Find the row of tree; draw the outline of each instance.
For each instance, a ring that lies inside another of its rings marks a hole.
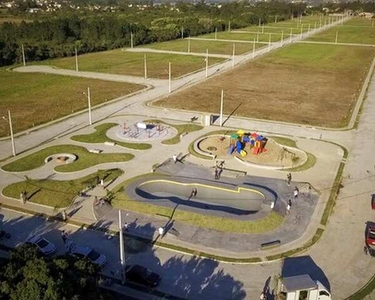
[[[226,30],[230,20],[232,29],[260,23],[266,23],[276,15],[279,21],[302,14],[305,8],[304,4],[290,4],[282,2],[261,3],[251,6],[242,2],[234,2],[225,4],[220,8],[216,6],[200,3],[195,5],[181,2],[172,10],[165,7],[151,7],[144,11],[136,10],[120,13],[101,13],[93,12],[83,15],[76,13],[63,12],[53,17],[47,17],[41,21],[14,23],[4,23],[0,28],[0,66],[10,65],[22,61],[21,45],[24,45],[26,60],[35,61],[73,55],[76,47],[79,54],[112,49],[130,45],[131,35],[133,35],[134,45],[138,45],[171,40],[185,36],[194,36],[212,32]]]

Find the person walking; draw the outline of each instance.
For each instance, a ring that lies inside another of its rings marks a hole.
[[[175,164],[177,161],[177,155],[175,154],[173,154],[172,158]]]
[[[292,179],[292,177],[291,173],[288,173],[287,176],[287,184],[289,187]]]
[[[215,180],[218,180],[219,178],[219,170],[217,164],[215,167]]]
[[[297,186],[295,186],[294,193],[294,199],[297,199],[299,194],[299,190]]]
[[[65,231],[64,229],[61,233],[61,236],[64,244],[65,244],[68,238],[68,236],[66,232]]]
[[[192,190],[191,194],[191,198],[195,198],[197,194],[197,190],[195,186]]]
[[[288,201],[287,210],[287,212],[286,212],[288,216],[290,214],[290,210],[292,205],[292,202],[290,198]]]

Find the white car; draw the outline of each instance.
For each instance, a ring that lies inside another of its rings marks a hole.
[[[51,255],[57,251],[57,249],[55,245],[47,240],[48,239],[42,238],[42,237],[38,235],[35,235],[27,239],[26,244],[31,244],[36,246],[40,252],[44,254],[45,255]]]
[[[101,254],[90,247],[86,246],[82,246],[76,245],[73,241],[69,241],[66,246],[69,253],[74,256],[78,258],[86,258],[88,259],[93,263],[101,267],[103,267],[107,263],[107,259],[105,255]]]

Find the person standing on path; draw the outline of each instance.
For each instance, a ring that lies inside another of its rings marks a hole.
[[[297,199],[299,194],[299,190],[297,186],[296,186],[294,190],[294,199]]]
[[[219,178],[219,170],[217,164],[215,167],[215,180],[218,180]]]
[[[173,154],[172,158],[174,163],[178,162],[177,161],[177,155],[175,154]]]
[[[290,210],[292,205],[292,202],[290,198],[288,201],[287,210],[287,212],[286,212],[288,216],[290,214]]]
[[[66,232],[65,231],[64,229],[61,233],[61,236],[64,244],[65,244],[68,238],[68,236]]]
[[[292,179],[292,177],[291,173],[288,173],[287,176],[287,184],[289,187]]]
[[[197,190],[195,186],[192,190],[191,194],[189,198],[195,198],[197,194]]]

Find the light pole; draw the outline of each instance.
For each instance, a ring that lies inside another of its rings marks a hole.
[[[224,96],[224,92],[222,89],[221,93],[221,97],[220,112],[220,127],[224,126],[223,125],[223,106]]]
[[[89,121],[89,125],[92,125],[92,121],[91,108],[91,101],[90,88],[88,87],[87,91],[87,95],[84,91],[83,94],[87,97],[88,101],[88,107]]]
[[[76,68],[76,72],[80,71],[79,70],[78,64],[78,60],[77,47],[75,47],[75,58]]]
[[[2,118],[7,122],[9,123],[10,129],[11,142],[12,146],[12,150],[13,156],[16,156],[15,144],[14,139],[12,124],[11,115],[10,111],[8,111],[8,119],[5,119],[7,118],[3,116]]]
[[[283,45],[284,33],[284,31],[282,31],[281,36],[281,45]]]
[[[171,62],[169,62],[168,76],[169,76],[168,82],[169,88],[169,93],[171,93]]]
[[[188,38],[188,53],[190,53],[191,45],[190,35]]]
[[[338,42],[338,31],[336,31],[335,43],[337,44]]]
[[[133,48],[133,34],[131,31],[131,38],[130,45],[131,43],[131,48]]]
[[[233,42],[233,46],[232,61],[232,67],[234,67],[235,63],[235,45]]]
[[[215,40],[217,40],[217,27],[215,27]]]
[[[144,79],[147,79],[147,57],[145,53],[144,56]]]
[[[25,55],[24,47],[22,43],[21,46],[22,52],[23,66],[26,66]]]
[[[124,240],[122,224],[122,219],[121,210],[119,210],[119,216],[118,214],[119,224],[119,229],[120,247],[120,253],[121,271],[121,276],[122,284],[124,284],[126,280],[125,265],[125,257],[124,244]]]
[[[253,41],[253,45],[252,58],[256,57],[255,56],[255,37]]]
[[[205,60],[206,64],[206,71],[205,76],[207,79],[208,75],[208,71],[209,61],[208,49],[206,49],[206,56]]]

